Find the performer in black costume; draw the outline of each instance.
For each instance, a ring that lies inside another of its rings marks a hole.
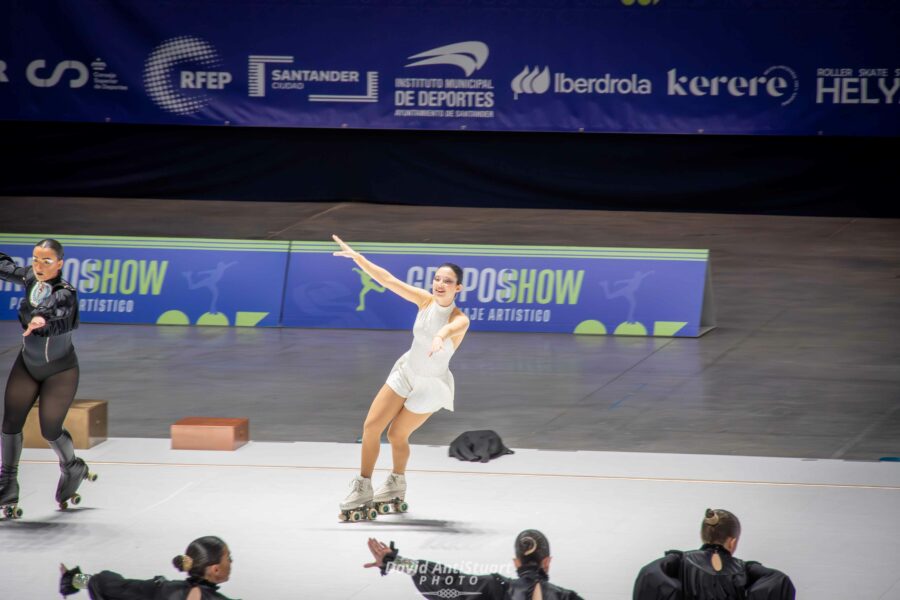
[[[485,575],[470,575],[437,563],[400,557],[392,541],[390,547],[373,538],[369,539],[368,546],[376,561],[363,566],[380,568],[383,576],[389,571],[399,571],[410,575],[419,592],[428,598],[440,597],[451,598],[466,596],[476,597],[482,600],[582,600],[578,594],[549,583],[548,576],[551,559],[548,539],[538,530],[525,530],[517,536],[515,543],[517,578],[508,578],[496,573]]]
[[[782,572],[764,567],[759,562],[745,561],[733,557],[741,532],[740,522],[734,514],[722,509],[707,509],[701,529],[701,537],[704,544],[699,550],[685,551],[668,551],[664,557],[648,564],[639,572],[634,587],[632,600],[794,600],[795,589],[789,577]]]
[[[42,434],[59,458],[61,473],[55,499],[65,509],[68,501],[79,502],[76,492],[83,479],[93,478],[83,460],[76,457],[71,436],[63,427],[64,420],[75,395],[79,380],[78,360],[72,342],[72,333],[79,325],[77,291],[61,278],[63,262],[63,248],[56,240],[46,239],[37,243],[33,250],[33,265],[20,268],[7,254],[0,253],[0,279],[24,286],[26,296],[19,305],[18,316],[24,330],[22,349],[17,355],[7,382],[2,425],[2,467],[0,471],[0,506],[7,518],[22,516],[18,506],[19,488],[17,478],[18,465],[23,443],[22,431],[28,414],[39,395],[39,417]]]
[[[160,576],[147,580],[126,579],[117,573],[105,571],[92,575],[82,573],[79,567],[68,569],[61,564],[62,575],[59,590],[63,596],[72,595],[83,589],[87,589],[92,600],[230,600],[217,591],[219,586],[230,578],[232,557],[224,541],[214,536],[205,536],[192,541],[183,555],[176,556],[172,561],[175,568],[190,575],[183,581],[169,581]]]

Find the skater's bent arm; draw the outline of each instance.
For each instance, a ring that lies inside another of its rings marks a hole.
[[[57,321],[69,318],[75,310],[75,294],[68,289],[63,288],[54,292],[33,309],[31,314],[32,318],[37,317],[42,317],[48,321]]]
[[[418,565],[418,570],[410,576],[418,591],[426,597],[430,598],[437,594],[449,594],[451,589],[456,595],[475,595],[484,600],[505,598],[505,589],[508,584],[508,580],[497,574],[479,575],[466,574],[442,564],[419,560]]]
[[[466,315],[460,311],[454,311],[454,313],[448,321],[448,323],[439,329],[436,335],[445,340],[451,338],[455,338],[465,333],[469,327],[470,321]]]
[[[0,280],[7,281],[21,285],[25,285],[25,279],[28,269],[27,267],[20,267],[7,255],[1,252],[0,253]]]
[[[495,598],[505,598],[505,588],[508,584],[508,580],[498,574],[478,575],[464,573],[445,565],[428,561],[412,559],[398,556],[387,563],[386,571],[397,571],[410,575],[418,591],[426,597],[432,597],[436,594],[446,595],[452,592],[458,595],[477,595],[484,600]]]
[[[65,329],[67,322],[71,319],[76,310],[76,301],[75,294],[66,287],[55,292],[39,304],[31,313],[31,317],[28,327],[23,335],[28,336],[33,331],[49,326],[51,335],[59,332],[60,325]]]
[[[482,600],[506,598],[505,593],[509,585],[510,580],[498,574],[480,575],[470,575],[441,564],[399,556],[393,542],[389,546],[371,537],[367,543],[375,561],[364,566],[368,568],[375,567],[380,568],[383,576],[390,571],[396,571],[410,575],[418,591],[428,598],[438,595],[440,597],[456,597],[460,595],[477,595]]]

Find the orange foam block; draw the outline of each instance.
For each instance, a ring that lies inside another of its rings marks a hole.
[[[171,425],[171,449],[200,450],[222,450],[233,451],[249,442],[249,418],[242,418],[186,417]]]

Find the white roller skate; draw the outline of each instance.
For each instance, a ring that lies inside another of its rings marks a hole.
[[[340,505],[341,512],[338,518],[342,521],[349,521],[354,522],[366,519],[374,520],[378,516],[378,512],[372,507],[373,491],[371,479],[358,475],[350,482],[351,492]]]
[[[379,513],[386,514],[391,512],[400,513],[408,511],[408,505],[405,501],[405,495],[407,486],[404,474],[391,473],[382,486],[374,493],[373,502],[375,508]]]

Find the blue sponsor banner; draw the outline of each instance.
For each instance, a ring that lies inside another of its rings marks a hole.
[[[292,127],[743,134],[829,135],[900,135],[900,8],[895,0],[840,1],[832,0],[532,0],[517,2],[435,0],[421,1],[375,0],[340,1],[206,0],[155,3],[145,0],[41,0],[0,4],[0,119]]]
[[[704,321],[704,300],[708,276],[708,250],[660,249],[392,244],[350,242],[354,248],[407,283],[427,289],[439,264],[450,261],[461,265],[464,271],[463,291],[457,296],[457,305],[470,317],[472,330],[697,337],[709,329],[711,324]],[[283,325],[300,327],[402,329],[411,328],[416,312],[415,306],[385,289],[347,259],[331,255],[337,246],[329,242],[293,242],[286,288]]]
[[[130,323],[187,325],[278,326],[289,243],[268,241],[82,236],[52,236],[61,242],[66,250],[62,277],[78,290],[80,321],[98,323]],[[30,264],[34,243],[46,236],[23,234],[1,234],[0,250],[9,255],[20,265]],[[0,281],[0,319],[16,319],[17,308],[24,295],[22,286]]]

